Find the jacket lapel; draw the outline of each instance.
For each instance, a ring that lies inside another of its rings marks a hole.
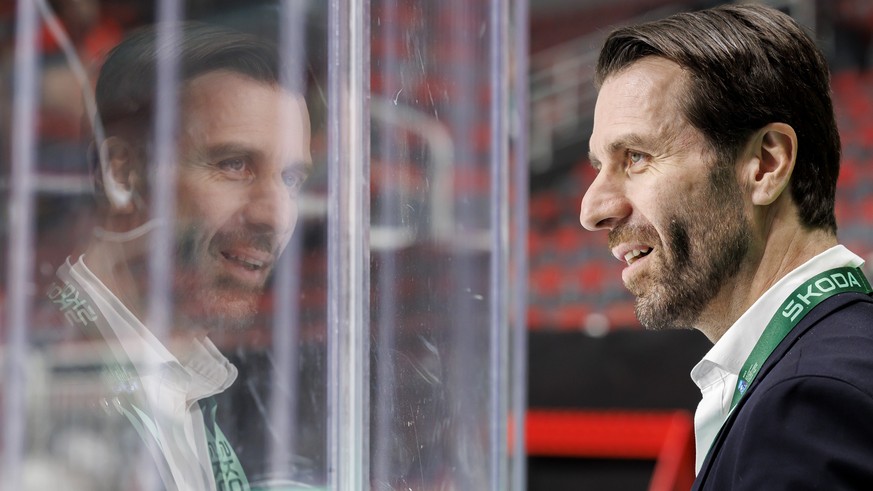
[[[831,313],[859,301],[871,301],[871,297],[858,293],[844,293],[832,297],[824,301],[810,312],[790,331],[765,362],[756,378],[745,395],[730,414],[718,432],[708,452],[692,488],[692,491],[696,491],[704,488],[708,474],[712,467],[713,460],[718,454],[724,443],[726,436],[746,401],[752,397],[756,389],[778,361],[782,359],[800,337],[822,319]]]

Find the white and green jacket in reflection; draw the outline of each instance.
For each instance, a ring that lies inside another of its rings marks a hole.
[[[169,491],[212,490],[226,486],[216,486],[214,474],[215,443],[204,424],[201,402],[227,389],[237,377],[237,370],[207,338],[185,340],[180,344],[173,342],[171,351],[91,272],[80,258],[74,265],[69,260],[57,271],[58,280],[48,288],[48,299],[67,321],[83,331],[85,340],[75,343],[76,356],[70,361],[49,360],[51,376],[45,389],[54,401],[51,408],[53,428],[44,454],[29,452],[28,463],[37,472],[57,472],[70,477],[63,488],[74,490],[79,479],[88,490],[165,489]],[[58,397],[58,384],[62,379],[66,394]],[[73,349],[72,343],[64,343],[61,352]],[[26,468],[26,482],[35,479]],[[79,461],[93,463],[85,469]],[[77,441],[75,445],[56,442]]]

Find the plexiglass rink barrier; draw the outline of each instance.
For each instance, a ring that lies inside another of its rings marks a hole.
[[[519,490],[524,488],[525,347],[527,208],[527,4],[525,0],[271,0],[143,0],[138,2],[21,0],[0,7],[0,192],[6,208],[0,220],[0,310],[0,489],[9,490],[465,490]]]

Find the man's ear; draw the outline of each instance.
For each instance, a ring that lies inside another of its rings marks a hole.
[[[750,192],[750,196],[754,205],[765,206],[771,204],[779,198],[788,186],[794,167],[797,155],[797,137],[795,131],[790,125],[782,123],[770,123],[754,133],[747,149],[747,158],[740,171],[745,185]]]
[[[118,213],[130,213],[136,210],[133,198],[135,190],[139,184],[139,171],[135,164],[134,150],[126,140],[117,136],[111,136],[104,140],[99,148],[100,168],[104,192],[112,210]]]

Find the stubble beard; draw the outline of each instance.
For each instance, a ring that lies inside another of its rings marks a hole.
[[[253,286],[241,284],[230,276],[221,274],[216,264],[210,264],[217,259],[210,256],[197,226],[192,228],[179,234],[176,253],[176,304],[184,323],[211,331],[240,331],[249,328],[254,323],[258,310],[259,302],[264,297],[265,285]]]
[[[737,274],[749,249],[751,238],[750,225],[744,212],[740,191],[731,167],[716,164],[710,174],[708,190],[695,197],[689,197],[679,204],[679,212],[672,216],[666,231],[665,243],[660,247],[659,262],[651,265],[647,276],[627,284],[628,289],[636,296],[635,313],[642,325],[651,330],[693,327],[726,280]]]

